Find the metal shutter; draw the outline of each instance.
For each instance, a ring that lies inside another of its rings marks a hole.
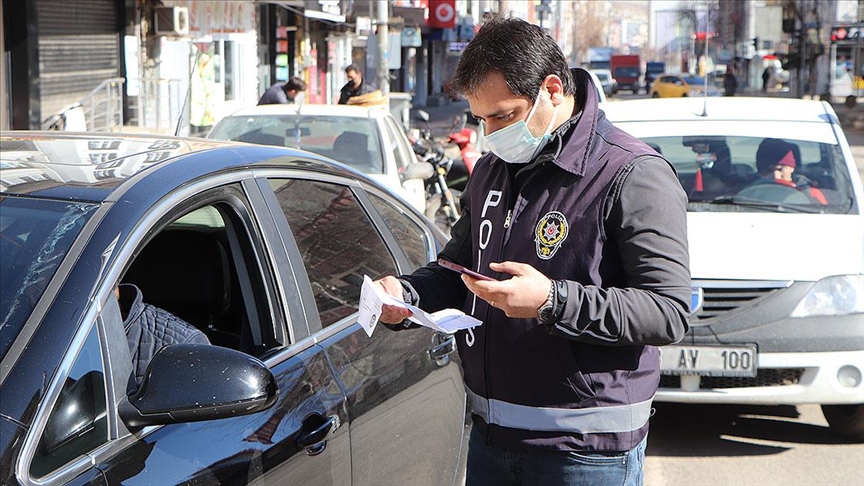
[[[40,0],[37,6],[37,10],[40,110],[42,119],[58,113],[65,107],[84,98],[105,79],[122,76],[119,14],[120,2],[116,0]]]

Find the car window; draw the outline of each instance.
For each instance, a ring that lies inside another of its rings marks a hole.
[[[391,145],[390,149],[396,161],[397,166],[400,170],[405,168],[407,164],[415,160],[413,153],[405,140],[405,135],[399,127],[394,119],[387,117],[383,118]]]
[[[429,243],[427,232],[417,223],[404,212],[375,194],[369,193],[370,198],[387,224],[409,261],[412,270],[425,266],[428,262],[428,253]]]
[[[134,327],[126,323],[127,334],[134,331],[141,336],[127,335],[139,375],[158,348],[177,342],[204,342],[241,351],[259,357],[271,349],[286,344],[279,325],[268,304],[266,287],[262,278],[262,270],[256,262],[263,260],[256,253],[248,232],[235,207],[223,201],[195,208],[172,218],[139,250],[121,280],[121,284],[133,284],[135,288],[121,286],[121,308],[129,313],[138,291],[150,314],[155,316],[155,322],[173,322],[167,331],[152,320],[144,321]],[[157,348],[136,353],[139,343]],[[206,340],[197,334],[196,330],[204,334]]]
[[[38,302],[51,279],[87,220],[91,217],[96,209],[95,205],[80,204],[38,199],[0,197],[0,277],[0,327],[4,332],[4,339],[0,340],[0,357],[5,356],[14,339]]]
[[[643,139],[674,165],[683,188],[687,191],[690,200],[689,211],[761,211],[782,209],[787,210],[795,209],[810,212],[847,213],[855,206],[851,180],[842,152],[838,145],[798,140],[783,140],[785,149],[775,157],[778,161],[790,151],[789,160],[795,161],[790,183],[777,183],[772,174],[766,172],[766,163],[757,164],[757,155],[761,146],[774,140],[761,137],[735,136],[684,136],[650,137]]]
[[[59,395],[58,400],[49,417],[31,463],[30,472],[34,477],[42,477],[75,459],[95,449],[108,441],[108,430],[107,423],[105,373],[96,326],[95,325],[88,335],[81,351],[75,361]]]
[[[617,78],[638,77],[640,73],[638,68],[634,67],[617,67],[614,71],[614,77]]]
[[[253,115],[228,117],[219,122],[208,137],[223,140],[232,140],[263,145],[272,145],[294,147],[313,152],[336,160],[366,173],[376,174],[383,173],[384,165],[380,138],[375,120],[363,117],[318,115]]]
[[[327,326],[358,311],[360,291],[364,275],[374,279],[397,272],[396,262],[378,232],[349,188],[335,184],[303,180],[271,180],[270,184],[288,221],[305,265],[323,326]]]

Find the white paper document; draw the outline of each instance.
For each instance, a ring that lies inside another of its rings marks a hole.
[[[359,322],[370,338],[381,314],[382,307],[385,303],[409,309],[413,314],[409,320],[434,330],[450,334],[459,330],[471,328],[482,324],[482,321],[465,314],[457,309],[446,309],[430,314],[417,307],[408,304],[387,294],[377,286],[373,282],[368,276],[364,276],[364,281],[362,286],[359,307]]]

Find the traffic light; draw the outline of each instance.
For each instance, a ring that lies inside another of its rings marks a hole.
[[[759,39],[760,38],[756,37],[752,39],[753,45],[755,50],[758,51],[759,49]]]

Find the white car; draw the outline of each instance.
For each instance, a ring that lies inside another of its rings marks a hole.
[[[406,136],[387,106],[372,106],[274,104],[242,109],[219,121],[208,134],[208,138],[298,148],[326,156],[360,171],[385,185],[421,212],[425,211],[426,199],[424,180],[434,174],[430,164],[418,162]]]
[[[611,71],[607,69],[594,69],[590,71],[595,79],[595,83],[602,88],[605,97],[610,97],[617,92],[617,87],[616,82],[612,75]]]
[[[665,402],[779,405],[819,404],[832,429],[841,434],[864,439],[864,189],[845,136],[831,105],[826,102],[771,98],[724,97],[635,100],[606,104],[605,115],[618,127],[647,142],[672,163],[689,197],[687,210],[693,292],[691,330],[678,345],[661,347],[662,377],[656,400]],[[775,181],[775,176],[788,172],[793,164],[792,178],[796,187]]]

